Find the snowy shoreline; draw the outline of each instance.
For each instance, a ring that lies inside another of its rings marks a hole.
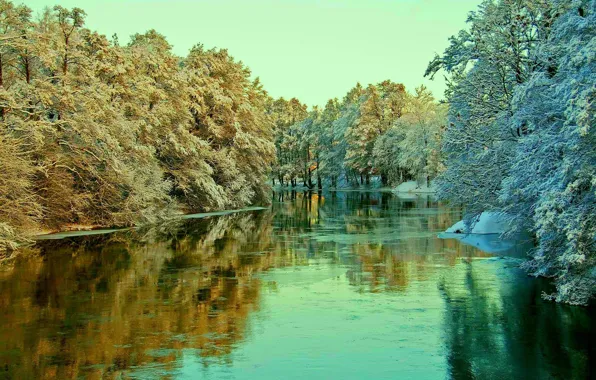
[[[465,234],[501,234],[507,231],[508,216],[506,214],[498,212],[484,212],[472,220],[471,226],[471,230],[468,230],[468,227],[463,220],[456,223],[447,229],[444,233]]]
[[[510,256],[523,258],[533,246],[532,240],[526,235],[522,233],[515,236],[503,237],[502,235],[506,232],[509,219],[509,215],[498,212],[484,212],[474,219],[471,226],[467,226],[463,220],[456,223],[450,227],[444,232],[437,234],[440,239],[455,239],[466,245],[472,246],[488,253],[503,256]]]
[[[433,194],[436,192],[436,188],[431,184],[431,186],[424,185],[420,185],[415,181],[407,181],[409,182],[404,182],[397,186],[393,191],[395,193],[400,193],[423,194]]]
[[[37,241],[46,240],[57,240],[72,237],[96,235],[107,234],[135,229],[139,228],[139,226],[116,228],[103,228],[98,225],[99,229],[88,228],[90,229],[72,230],[65,230],[49,233],[35,235],[33,239]],[[245,208],[232,210],[226,210],[210,212],[189,214],[181,214],[172,218],[175,219],[182,220],[193,219],[200,219],[215,216],[219,216],[245,212],[265,210],[269,208],[266,207],[254,206]]]

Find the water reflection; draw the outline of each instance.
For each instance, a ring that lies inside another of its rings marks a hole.
[[[116,375],[133,366],[150,363],[174,363],[181,348],[195,348],[198,355],[225,360],[235,343],[243,339],[247,314],[257,307],[260,287],[259,279],[253,278],[252,273],[273,266],[272,256],[260,253],[268,244],[271,229],[270,214],[250,213],[180,224],[175,230],[93,236],[83,240],[68,239],[40,244],[40,256],[17,263],[12,271],[3,273],[0,279],[0,301],[2,305],[0,359],[9,378],[21,379],[38,378],[71,378],[84,374],[89,376]]]
[[[460,210],[438,204],[427,196],[404,199],[388,193],[335,192],[327,194],[291,192],[275,194],[271,210],[179,221],[153,229],[39,242],[37,254],[19,260],[0,273],[0,378],[160,378],[165,376],[184,378],[303,378],[307,367],[311,369],[308,377],[395,378],[397,373],[419,378],[580,378],[596,372],[592,367],[594,328],[590,322],[594,310],[565,307],[543,302],[539,294],[549,284],[526,277],[515,268],[515,261],[494,258],[472,246],[437,238],[437,234],[462,218]]]
[[[510,259],[496,265],[491,261],[466,265],[445,275],[438,285],[445,303],[443,331],[450,374],[452,378],[463,379],[517,378],[530,379],[574,379],[589,378],[596,369],[589,359],[594,357],[594,326],[592,319],[595,311],[544,302],[541,298],[541,291],[553,291],[547,282],[525,277]]]

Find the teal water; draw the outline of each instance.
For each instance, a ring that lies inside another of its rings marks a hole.
[[[441,239],[436,236],[461,218],[461,210],[441,205],[426,196],[402,198],[390,193],[339,192],[326,194],[276,193],[271,209],[183,220],[155,228],[41,241],[31,252],[0,272],[0,378],[17,379],[69,378],[196,379],[505,379],[584,379],[594,374],[595,309],[559,305],[541,300],[541,293],[553,291],[548,281],[528,277],[517,267],[529,249],[527,241],[497,243],[494,236],[474,247],[453,239]]]

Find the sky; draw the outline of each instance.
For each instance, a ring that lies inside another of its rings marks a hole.
[[[22,3],[33,9],[35,14],[47,6],[81,7],[87,12],[86,27],[109,36],[117,33],[121,43],[126,43],[130,35],[154,29],[167,37],[176,54],[184,56],[194,44],[201,43],[206,47],[227,48],[233,57],[244,62],[251,70],[254,77],[259,77],[265,88],[273,97],[297,98],[308,105],[324,105],[329,98],[342,98],[358,81],[362,84],[377,83],[386,79],[402,83],[411,91],[422,83],[439,99],[443,98],[445,83],[442,75],[437,75],[433,81],[423,77],[428,62],[448,46],[448,38],[466,26],[466,15],[480,4],[480,0],[214,0],[14,0],[17,4]]]

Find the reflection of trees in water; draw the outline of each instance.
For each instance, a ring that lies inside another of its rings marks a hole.
[[[254,214],[240,214],[200,221],[189,221],[180,226],[183,233],[153,234],[151,241],[139,243],[134,233],[91,237],[85,239],[48,242],[41,247],[42,257],[17,263],[12,271],[0,276],[0,301],[3,322],[0,364],[8,378],[70,378],[80,376],[115,376],[121,371],[134,366],[150,363],[166,365],[173,362],[184,348],[194,348],[199,355],[226,358],[234,343],[243,339],[246,329],[247,314],[258,306],[260,283],[251,274],[275,265],[273,255],[264,251],[270,243],[270,215],[266,213]]]
[[[487,257],[484,253],[451,240],[437,239],[434,231],[443,231],[461,218],[461,210],[446,207],[427,196],[414,196],[403,198],[387,192],[358,192],[346,191],[325,193],[321,196],[315,193],[275,193],[274,198],[275,225],[280,229],[276,234],[276,251],[294,253],[304,251],[309,253],[311,258],[316,251],[320,258],[322,252],[331,253],[334,260],[349,260],[340,256],[340,251],[350,254],[347,276],[351,284],[359,287],[364,291],[403,291],[412,280],[425,281],[437,271],[436,264],[454,266],[461,257]],[[350,240],[355,236],[363,239]]]
[[[444,323],[444,340],[447,351],[447,358],[451,379],[471,379],[512,378],[529,379],[550,378],[573,379],[587,378],[594,373],[594,364],[587,359],[594,356],[593,342],[595,338],[588,310],[547,303],[542,300],[540,295],[546,286],[546,282],[521,276],[511,276],[510,272],[495,272],[495,266],[483,266],[476,263],[467,263],[449,272],[440,283],[439,289],[445,302]],[[509,273],[509,278],[501,278]]]
[[[400,198],[388,193],[337,192],[333,193],[294,193],[273,204],[271,212],[244,213],[199,220],[178,221],[151,229],[77,239],[43,242],[40,257],[15,262],[13,271],[0,272],[0,335],[0,376],[18,379],[35,378],[116,377],[136,366],[160,367],[164,371],[173,370],[184,349],[189,349],[207,362],[229,362],[231,350],[249,333],[247,323],[249,314],[259,307],[261,283],[253,274],[275,267],[310,264],[311,260],[348,264],[347,277],[354,289],[365,292],[392,291],[403,292],[418,281],[435,290],[435,282],[443,277],[440,288],[445,302],[445,341],[449,351],[448,359],[453,377],[492,376],[489,365],[511,362],[516,370],[502,368],[503,377],[519,375],[535,376],[534,368],[557,362],[572,363],[573,371],[552,375],[566,378],[587,373],[590,363],[583,361],[576,334],[594,340],[584,325],[570,325],[569,309],[557,306],[551,311],[539,299],[540,289],[503,282],[494,273],[477,269],[475,264],[459,264],[483,253],[453,240],[437,239],[433,231],[441,231],[460,219],[461,213],[424,197]],[[570,348],[562,355],[560,346]],[[591,320],[582,317],[587,327]]]
[[[444,341],[448,350],[447,357],[451,378],[586,378],[596,370],[588,358],[595,356],[592,343],[595,339],[589,313],[581,309],[546,303],[539,298],[546,282],[511,274],[512,269],[495,274],[495,265],[485,265],[472,259],[491,256],[454,240],[437,239],[434,234],[416,236],[419,232],[443,231],[462,218],[461,211],[435,202],[430,197],[413,197],[409,199],[378,193],[337,192],[325,195],[330,200],[318,209],[319,220],[316,228],[319,235],[328,233],[367,236],[361,242],[333,240],[318,248],[338,251],[346,247],[352,255],[347,277],[351,285],[364,292],[392,291],[404,292],[412,282],[424,283],[427,287],[439,281],[440,291],[445,301]],[[299,202],[273,206],[284,208],[286,214],[297,217],[283,226],[306,233],[314,227],[306,221],[308,213],[298,210],[304,203]],[[295,246],[312,244],[313,236],[296,237],[294,233],[287,233],[288,239],[293,238]],[[388,236],[377,233],[387,230]]]
[[[364,291],[376,292],[381,291],[405,291],[412,281],[423,282],[433,278],[444,270],[446,265],[452,267],[461,262],[460,258],[477,257],[484,257],[488,255],[453,241],[430,238],[420,238],[418,239],[411,239],[395,244],[357,244],[352,247],[353,252],[356,256],[358,265],[347,271],[347,275],[350,283]]]

